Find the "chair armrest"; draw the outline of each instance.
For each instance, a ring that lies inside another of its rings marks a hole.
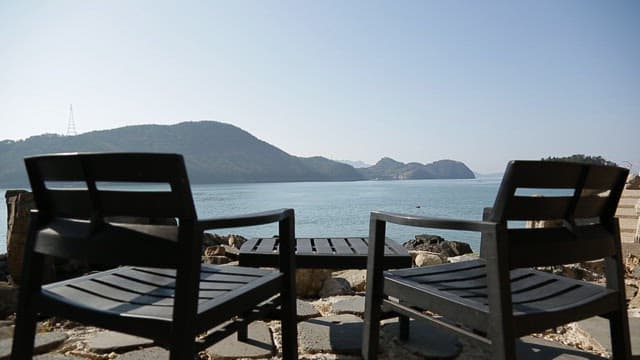
[[[283,283],[287,284],[283,292],[287,294],[292,291],[295,293],[295,221],[293,209],[279,209],[275,210],[236,216],[207,219],[198,220],[195,225],[200,232],[210,229],[216,229],[260,225],[278,222],[278,233],[280,241],[279,252],[279,270],[284,274]]]
[[[387,222],[402,225],[431,228],[471,231],[476,231],[481,232],[494,230],[497,224],[493,222],[443,218],[429,217],[419,216],[379,211],[371,212],[371,220]]]
[[[293,217],[293,209],[277,209],[279,210],[274,210],[256,213],[246,214],[236,216],[204,219],[198,220],[196,224],[200,230],[216,229],[238,227],[250,226],[267,224],[281,221]]]

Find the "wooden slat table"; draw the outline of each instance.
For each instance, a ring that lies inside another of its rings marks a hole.
[[[368,237],[315,237],[313,238],[296,238],[296,268],[356,269],[365,269],[367,264],[368,246]],[[278,252],[279,240],[276,236],[272,238],[254,238],[249,240],[240,247],[239,262],[240,266],[267,267],[278,267]],[[411,267],[412,261],[410,254],[404,247],[387,238],[385,244],[384,268],[390,269]]]

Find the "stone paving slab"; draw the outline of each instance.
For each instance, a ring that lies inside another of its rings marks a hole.
[[[316,307],[309,302],[302,300],[298,299],[296,302],[297,312],[297,316],[298,320],[303,320],[315,317],[319,317],[321,314]]]
[[[362,319],[354,315],[346,314],[309,319],[298,324],[298,338],[299,352],[318,353],[359,354],[361,347]]]
[[[450,332],[445,332],[426,322],[422,321],[410,320],[410,336],[407,342],[398,340],[399,328],[399,323],[397,318],[384,321],[381,331],[392,337],[395,340],[403,347],[412,353],[426,359],[452,359],[459,355],[462,349],[462,345],[458,340],[457,336]],[[380,347],[385,346],[381,342]]]
[[[36,334],[35,341],[34,350],[34,354],[39,354],[47,352],[59,347],[62,343],[68,339],[68,335],[62,332],[49,332],[47,333],[40,333]],[[12,339],[5,339],[0,341],[0,360],[8,359],[10,354],[13,341]]]
[[[592,336],[604,347],[611,353],[611,346],[609,325],[609,321],[600,317],[592,317],[578,322],[578,326],[583,330],[587,332]],[[640,318],[631,317],[633,318],[629,318],[629,323],[632,353],[634,355],[640,355]]]
[[[355,315],[362,316],[364,312],[365,300],[364,296],[348,296],[341,300],[337,301],[332,305],[331,309],[332,313],[339,314],[351,314]]]
[[[518,360],[536,360],[543,359],[566,360],[600,360],[604,358],[598,356],[578,349],[566,346],[565,345],[530,336],[527,336],[517,341],[517,352]]]
[[[270,358],[275,352],[275,348],[271,332],[267,324],[261,321],[253,321],[248,328],[248,340],[239,342],[235,333],[210,347],[205,351],[215,358]]]
[[[118,356],[117,360],[169,360],[169,351],[164,349],[160,347],[152,347],[125,353]]]
[[[98,332],[88,339],[86,341],[88,349],[92,352],[104,354],[112,352],[121,353],[136,349],[153,345],[153,341],[149,339],[130,335],[113,331],[105,331],[103,332]]]
[[[0,326],[0,340],[7,339],[13,338],[14,328],[13,326]]]

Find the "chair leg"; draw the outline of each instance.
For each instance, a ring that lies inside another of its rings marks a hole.
[[[11,355],[10,359],[15,360],[30,359],[33,355],[33,350],[35,337],[35,333],[37,321],[37,315],[33,308],[30,304],[19,306],[16,316],[16,322]]]
[[[281,306],[282,350],[282,355],[283,359],[293,360],[298,358],[297,347],[298,336],[297,331],[296,298],[295,291],[287,291],[282,294],[283,300]]]
[[[632,353],[630,341],[629,326],[626,310],[624,308],[609,315],[610,332],[612,348],[612,358],[617,359],[632,359]]]
[[[400,314],[399,319],[399,339],[402,341],[407,341],[409,340],[410,332],[410,326],[409,317]]]
[[[363,329],[362,350],[362,357],[366,360],[372,360],[377,359],[377,355],[379,344],[379,334],[381,313],[381,309],[379,305],[377,306],[374,305],[365,309]]]
[[[25,248],[25,253],[23,261],[22,278],[22,282],[19,290],[14,335],[10,360],[17,360],[30,359],[33,354],[36,327],[37,323],[37,310],[34,303],[36,294],[40,292],[42,282],[44,258],[43,255],[36,253],[32,251],[34,240],[33,229],[36,222],[36,217],[32,216],[30,223],[30,230],[28,239]]]
[[[502,332],[499,336],[491,338],[492,344],[492,351],[493,359],[500,360],[511,360],[516,359],[516,351],[515,342],[516,338],[512,334],[508,333]]]
[[[248,337],[248,323],[245,323],[238,329],[237,334],[237,340],[243,342],[247,341]]]
[[[194,338],[189,337],[185,339],[185,336],[178,336],[180,337],[175,337],[171,340],[170,355],[169,360],[193,359],[196,357],[194,343]]]
[[[380,323],[384,290],[383,266],[382,265],[384,258],[385,223],[372,218],[370,221],[369,244],[367,266],[367,281],[365,301],[365,313],[362,337],[362,357],[366,360],[370,360],[377,359],[379,340]]]

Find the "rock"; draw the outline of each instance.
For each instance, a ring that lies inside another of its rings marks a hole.
[[[215,245],[205,248],[204,253],[205,256],[225,256],[226,251],[224,247],[221,245]]]
[[[241,249],[240,248],[247,240],[247,239],[239,235],[229,235],[227,243],[229,246],[234,247],[237,249]]]
[[[629,301],[633,299],[636,295],[638,292],[638,288],[634,286],[629,285],[625,285],[625,290],[626,300]]]
[[[406,248],[409,250],[430,251],[432,246],[436,246],[441,243],[445,241],[445,239],[439,236],[435,235],[425,234],[415,235],[415,240],[410,240],[402,244]]]
[[[318,297],[318,294],[322,287],[325,280],[331,277],[331,270],[325,269],[298,269],[296,272],[296,291],[298,296],[304,298],[314,298]]]
[[[421,235],[416,235],[414,240],[409,240],[402,245],[409,250],[422,251],[426,251],[434,253],[438,253],[445,257],[449,257],[458,256],[473,252],[469,244],[463,242],[446,240],[441,237],[436,235],[423,234]]]
[[[445,261],[440,254],[426,251],[412,251],[412,258],[414,259],[414,263],[416,267],[420,267],[434,265],[443,264]],[[413,256],[415,252],[415,257]]]
[[[581,264],[569,264],[565,265],[558,265],[543,267],[539,267],[536,269],[543,271],[579,280],[594,282],[596,282],[602,278],[602,275],[596,273],[583,268]]]
[[[230,262],[231,260],[225,256],[203,256],[201,261],[205,264],[226,264]]]
[[[349,283],[352,290],[358,292],[365,291],[366,287],[366,270],[360,270],[355,269],[351,270],[347,270],[337,271],[332,274],[332,277],[337,278],[343,278]]]
[[[17,287],[15,287],[6,282],[0,282],[0,318],[5,318],[16,311],[18,290]]]
[[[458,256],[453,257],[449,257],[447,260],[451,263],[476,260],[480,257],[478,253],[469,253],[471,254],[466,254]]]
[[[637,294],[629,301],[628,306],[629,309],[640,309],[640,295]],[[629,297],[627,294],[627,298],[629,298]]]
[[[236,248],[228,245],[222,245],[225,250],[225,256],[233,260],[238,260],[239,258],[239,249]]]
[[[318,294],[321,298],[340,295],[350,295],[354,293],[348,281],[342,278],[330,278],[325,280],[321,289]]]
[[[636,278],[640,278],[640,258],[637,256],[632,254],[628,254],[626,258],[624,260],[625,269],[627,274],[631,274],[631,276]]]
[[[592,273],[596,276],[602,276],[604,275],[604,271],[605,263],[603,259],[598,260],[590,261],[589,261],[581,263],[580,266],[584,269]]]
[[[216,245],[220,245],[227,244],[227,239],[222,237],[219,235],[205,232],[203,235],[203,247],[206,247]]]
[[[473,252],[469,244],[463,242],[455,241],[446,241],[441,244],[441,249],[440,253],[447,257],[459,256]]]

